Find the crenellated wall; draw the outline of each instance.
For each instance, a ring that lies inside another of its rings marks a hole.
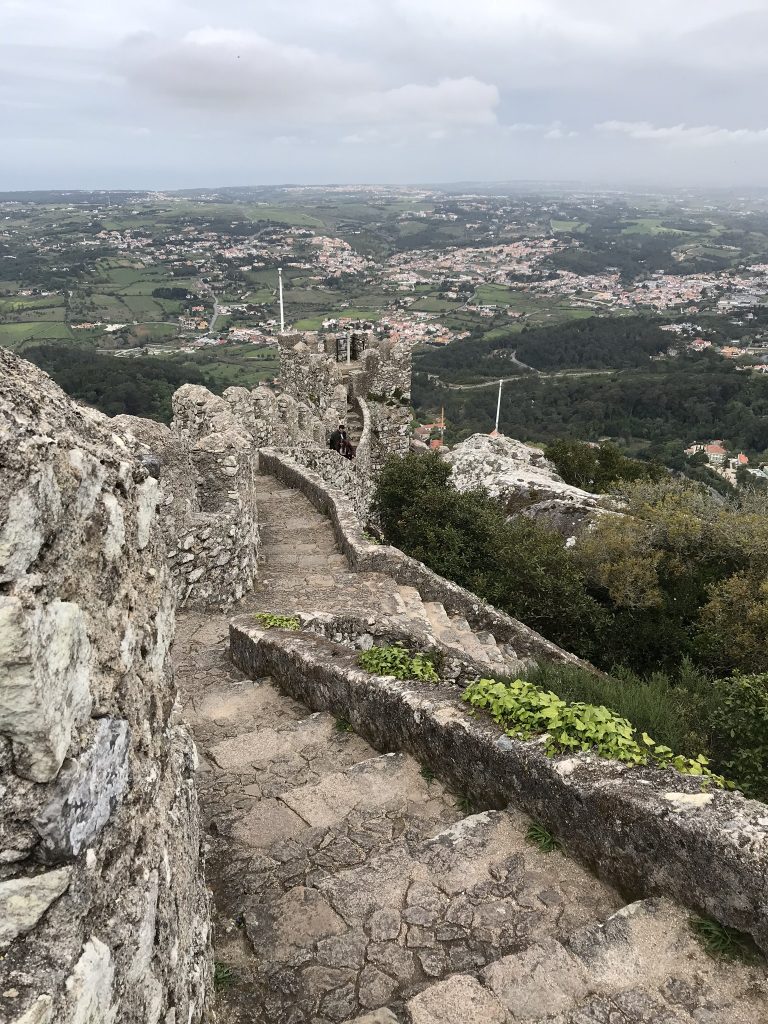
[[[173,396],[174,420],[170,429],[153,421],[130,417],[116,417],[113,422],[123,433],[138,457],[155,462],[160,492],[159,518],[163,528],[177,603],[181,606],[225,606],[242,597],[254,584],[258,554],[258,523],[253,488],[256,459],[251,435],[242,425],[229,403],[198,386],[185,385]]]
[[[70,401],[42,371],[0,348],[0,854],[0,1021],[26,1024],[194,1024],[202,1019],[212,976],[208,898],[204,882],[197,802],[193,779],[196,753],[186,732],[174,722],[175,687],[168,653],[174,630],[174,594],[157,507],[162,495],[151,460],[139,459],[121,435],[120,424]]]

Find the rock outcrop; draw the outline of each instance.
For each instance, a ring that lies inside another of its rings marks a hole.
[[[174,597],[157,510],[159,484],[103,415],[73,403],[43,372],[0,348],[0,892],[0,1021],[22,1024],[174,1024],[201,1021],[210,980],[208,901],[203,879],[197,802],[193,782],[195,752],[187,733],[171,718],[176,695],[169,654],[174,628]]]
[[[611,510],[612,502],[603,495],[597,495],[567,484],[541,450],[505,436],[474,434],[442,457],[451,467],[451,480],[460,492],[481,488],[506,502],[511,515],[520,514],[551,526],[567,538],[574,537]]]

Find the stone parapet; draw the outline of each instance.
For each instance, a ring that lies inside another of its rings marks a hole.
[[[502,808],[512,804],[546,826],[563,842],[566,849],[627,896],[665,895],[727,925],[750,933],[763,950],[768,952],[768,818],[765,805],[722,790],[702,791],[700,780],[674,772],[630,767],[584,754],[548,759],[540,742],[515,740],[505,735],[485,716],[475,715],[459,698],[454,687],[374,676],[358,668],[356,654],[315,634],[264,629],[240,619],[230,626],[231,653],[238,667],[255,679],[270,675],[288,695],[317,711],[326,711],[347,722],[377,749],[407,751],[446,783],[481,807]]]
[[[193,781],[195,754],[188,736],[171,718],[176,696],[169,655],[174,629],[175,599],[157,507],[163,496],[150,458],[140,458],[112,419],[73,403],[42,371],[0,348],[0,844],[0,1021],[16,1024],[82,1024],[99,1021],[126,1024],[194,1024],[202,1019],[212,972],[207,894],[204,883],[197,801]],[[168,432],[156,424],[155,440]]]
[[[122,416],[111,421],[136,453],[158,460],[158,480],[161,491],[159,514],[165,537],[177,601],[180,606],[227,606],[251,590],[256,577],[259,539],[253,484],[256,460],[252,439],[239,417],[255,422],[250,391],[235,388],[232,403],[198,386],[186,385],[174,394],[174,419],[171,429],[149,420]],[[240,405],[243,391],[250,401]]]

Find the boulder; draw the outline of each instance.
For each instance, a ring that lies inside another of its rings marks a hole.
[[[508,437],[474,434],[442,456],[451,468],[451,480],[460,492],[481,488],[504,502],[512,516],[521,514],[550,526],[568,538],[576,536],[606,514],[615,514],[615,502],[606,496],[592,493],[566,483],[540,449]]]

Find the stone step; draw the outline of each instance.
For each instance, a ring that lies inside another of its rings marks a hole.
[[[245,913],[245,924],[263,987],[280,996],[268,1020],[303,1022],[341,1020],[388,1005],[395,1007],[437,979],[482,968],[500,955],[607,916],[622,904],[618,895],[560,854],[541,855],[525,841],[525,820],[505,812],[488,812],[467,817],[429,839],[394,841],[371,853],[364,863],[350,867],[315,871],[275,900],[255,905]]]
[[[219,827],[233,840],[253,850],[265,850],[298,837],[308,829],[328,830],[335,826],[352,812],[362,810],[378,813],[393,813],[440,823],[453,805],[439,783],[430,784],[422,777],[417,762],[405,754],[387,754],[373,757],[346,768],[340,763],[338,770],[329,773],[317,781],[293,787],[287,785],[278,797],[266,797],[256,802],[242,814],[235,815]]]
[[[356,734],[340,730],[332,715],[316,713],[296,722],[271,724],[268,718],[261,720],[253,731],[241,731],[208,745],[207,757],[220,771],[237,774],[243,786],[248,786],[249,794],[260,797],[275,797],[299,787],[318,783],[323,776],[377,757],[376,752]]]
[[[402,600],[404,608],[404,613],[410,618],[416,619],[423,623],[430,623],[425,610],[425,606],[417,589],[406,585],[397,585],[397,592]]]
[[[423,606],[428,620],[431,624],[433,629],[438,637],[443,637],[447,632],[449,635],[452,630],[451,621],[443,605],[438,602],[424,602]]]
[[[711,1024],[755,1024],[766,1019],[768,986],[763,965],[729,961],[727,967],[705,952],[691,930],[688,915],[665,900],[649,899],[625,906],[602,923],[592,923],[563,940],[551,936],[495,961],[477,975],[455,975],[425,989],[408,1002],[403,1012],[382,1011],[379,1016],[358,1017],[357,1024],[396,1024],[405,1019],[411,1024],[464,1024],[472,1020],[503,1024]]]

